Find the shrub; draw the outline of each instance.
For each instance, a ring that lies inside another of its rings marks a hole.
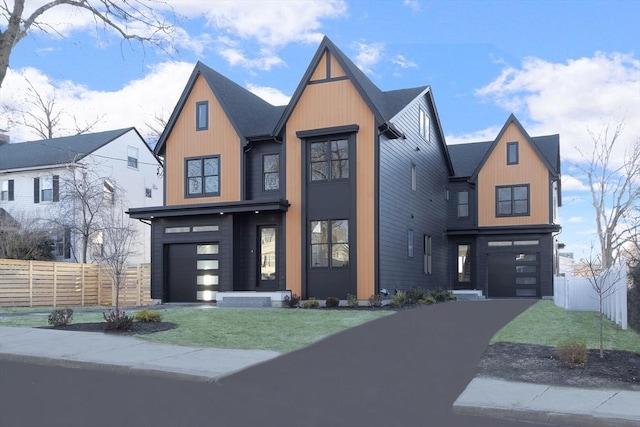
[[[65,309],[57,309],[52,312],[48,317],[48,324],[55,327],[64,326],[68,325],[72,321],[73,315],[73,310],[69,308]]]
[[[160,322],[161,320],[161,313],[157,312],[158,311],[144,309],[134,315],[134,319],[139,322]]]
[[[561,363],[565,367],[572,368],[578,366],[584,366],[587,360],[587,351],[586,346],[583,342],[573,341],[568,341],[560,344],[556,347],[556,353]]]
[[[443,287],[438,287],[436,290],[431,292],[432,295],[437,302],[444,302],[448,300],[450,298],[451,292],[447,289]]]
[[[425,296],[417,301],[418,304],[431,304],[435,303],[435,298],[429,293],[430,294],[425,294]]]
[[[390,306],[396,308],[403,307],[401,306],[407,305],[407,293],[403,291],[397,291],[392,297],[390,301]]]
[[[294,308],[299,306],[300,298],[301,297],[295,294],[290,295],[292,296],[288,296],[288,295],[284,297],[283,302],[284,306],[288,308]]]
[[[347,305],[350,307],[355,308],[359,306],[359,302],[356,295],[348,294],[347,297]]]
[[[410,305],[417,304],[419,300],[423,299],[426,297],[427,293],[423,288],[416,287],[406,291],[406,300],[405,304]]]
[[[320,305],[318,300],[314,298],[311,298],[313,299],[306,300],[302,302],[302,308],[308,309],[315,308],[319,308],[319,304]]]
[[[130,329],[133,325],[133,317],[129,316],[123,311],[117,311],[109,310],[109,313],[103,313],[103,316],[106,322],[105,330],[118,330],[125,331]]]
[[[379,294],[374,294],[368,299],[369,305],[369,306],[374,307],[382,307],[382,296]]]
[[[328,297],[325,301],[326,308],[327,307],[331,308],[338,307],[339,305],[340,301],[338,298],[334,297]]]
[[[628,312],[628,323],[631,328],[640,333],[640,261],[630,268],[631,283],[628,288],[627,306]]]

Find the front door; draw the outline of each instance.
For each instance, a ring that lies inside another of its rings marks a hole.
[[[257,290],[262,291],[273,291],[278,289],[277,270],[277,227],[273,225],[267,226],[258,226],[258,255],[257,259],[258,263],[257,270],[258,275],[257,282]]]

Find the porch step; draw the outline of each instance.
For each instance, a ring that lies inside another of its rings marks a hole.
[[[226,296],[224,299],[218,300],[217,305],[219,307],[272,307],[271,298],[267,296],[263,297],[257,296]]]
[[[267,292],[261,291],[218,291],[216,297],[218,307],[282,307],[286,297],[290,297],[291,293],[290,291],[277,291]]]
[[[481,290],[452,290],[452,294],[456,296],[458,301],[459,301],[482,300],[486,298],[483,295]]]

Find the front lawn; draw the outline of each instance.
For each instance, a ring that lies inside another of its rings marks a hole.
[[[583,341],[588,348],[599,348],[600,331],[599,318],[598,312],[569,311],[555,305],[551,300],[541,300],[520,315],[504,327],[492,338],[491,343],[500,342],[509,342],[555,346],[564,341],[571,340]],[[605,318],[604,322],[603,345],[605,349],[629,351],[640,353],[640,334],[630,329],[624,331],[616,324]]]

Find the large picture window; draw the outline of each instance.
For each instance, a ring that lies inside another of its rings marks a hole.
[[[319,220],[310,222],[311,242],[311,268],[341,268],[349,266],[349,220]]]
[[[280,157],[279,154],[269,154],[263,156],[263,191],[279,190],[279,161]]]
[[[220,159],[218,155],[213,157],[190,159],[186,159],[186,192],[188,197],[205,196],[218,196],[220,193]]]
[[[327,181],[345,179],[349,179],[349,144],[347,139],[332,140],[310,143],[310,161],[311,181],[315,182],[320,181]]]
[[[530,211],[529,208],[530,204],[529,193],[529,184],[525,185],[505,186],[496,186],[496,216],[528,216]]]

